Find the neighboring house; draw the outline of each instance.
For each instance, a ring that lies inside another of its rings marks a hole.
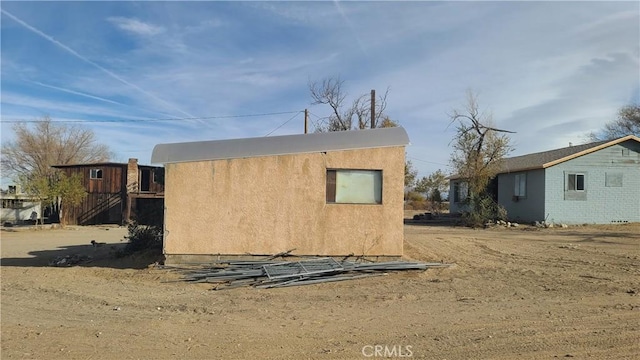
[[[126,224],[131,218],[137,209],[150,206],[152,202],[162,201],[164,194],[164,169],[160,167],[138,165],[137,160],[132,158],[128,163],[117,163],[111,162],[63,165],[52,166],[68,175],[80,174],[85,190],[88,194],[81,204],[71,209],[62,209],[62,215],[67,224],[87,225],[104,224]]]
[[[640,138],[630,135],[614,140],[597,142],[515,157],[505,159],[501,173],[497,177],[497,200],[507,211],[510,220],[524,222],[543,221],[569,224],[600,223],[640,222]],[[463,179],[451,178],[452,212],[459,212],[464,209],[463,201],[465,196]]]
[[[293,249],[295,255],[338,255],[401,256],[403,252],[403,200],[405,147],[409,142],[406,131],[401,127],[379,129],[169,144],[159,144],[153,149],[152,163],[164,163],[166,172],[164,252],[168,262],[199,261],[214,255],[254,255],[273,254]]]
[[[42,218],[42,214],[41,205],[39,201],[21,191],[19,186],[9,186],[8,190],[0,190],[0,197],[1,206],[0,211],[0,223],[22,224],[30,222],[35,223],[36,218],[39,222]]]

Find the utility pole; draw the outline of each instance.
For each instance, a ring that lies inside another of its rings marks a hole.
[[[371,127],[372,129],[375,128],[375,89],[372,89],[371,92],[371,102],[370,100],[371,106],[371,111],[370,109],[371,115]]]
[[[308,132],[308,109],[305,109],[304,114],[305,114],[304,119],[304,134],[307,134]]]

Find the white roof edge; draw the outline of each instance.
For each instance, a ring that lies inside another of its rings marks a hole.
[[[159,144],[154,147],[151,160],[152,164],[159,164],[241,158],[267,156],[283,155],[329,151],[337,151],[383,147],[404,146],[409,145],[409,137],[404,128],[399,127],[362,130],[303,134],[266,137],[261,137],[221,140],[191,142]]]

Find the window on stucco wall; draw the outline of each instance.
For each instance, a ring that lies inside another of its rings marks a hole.
[[[326,202],[340,204],[382,204],[382,170],[363,170],[341,169],[328,169],[326,176]]]

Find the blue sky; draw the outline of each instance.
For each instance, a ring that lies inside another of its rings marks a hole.
[[[12,139],[11,120],[33,120],[48,114],[54,121],[80,121],[95,132],[99,140],[112,148],[118,162],[133,157],[148,165],[154,144],[161,143],[235,138],[302,133],[305,107],[310,110],[311,125],[329,112],[327,108],[311,104],[307,82],[335,75],[344,80],[349,101],[375,88],[379,94],[389,88],[387,114],[406,128],[412,141],[406,153],[422,176],[439,169],[448,171],[449,145],[454,133],[448,114],[464,105],[466,90],[478,92],[480,107],[492,113],[496,126],[517,132],[511,136],[515,156],[585,142],[585,134],[614,119],[620,106],[640,101],[640,2],[199,2],[1,2],[1,141]],[[208,119],[156,121],[149,120],[196,117]]]

